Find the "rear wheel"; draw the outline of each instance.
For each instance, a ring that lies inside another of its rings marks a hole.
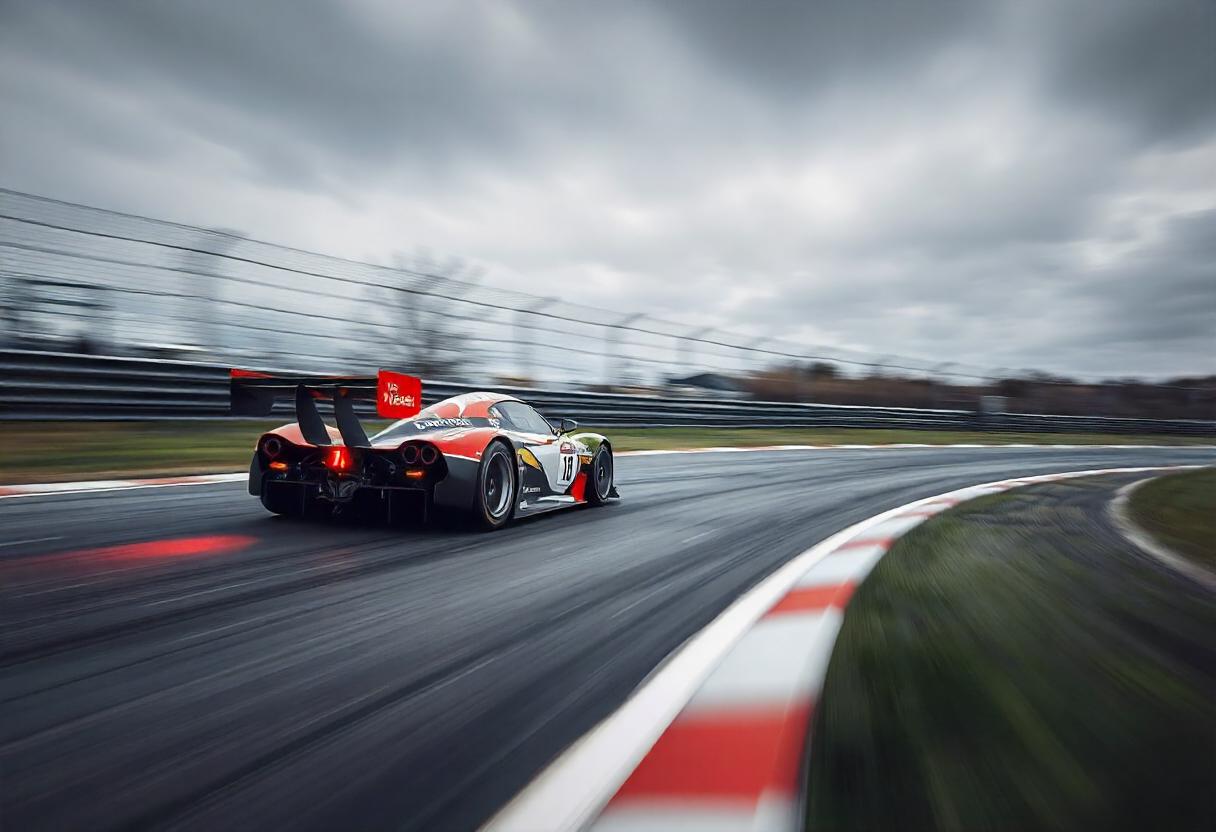
[[[607,502],[612,491],[614,470],[611,450],[608,445],[602,444],[596,452],[591,462],[586,494],[586,500],[591,505],[601,505]]]
[[[494,442],[487,449],[480,463],[474,509],[480,525],[487,530],[498,529],[507,524],[513,516],[515,504],[517,469],[514,453],[503,442]]]

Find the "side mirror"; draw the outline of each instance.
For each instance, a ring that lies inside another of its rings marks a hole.
[[[578,421],[571,419],[561,419],[558,428],[558,433],[563,434],[568,433],[574,430],[578,427]]]

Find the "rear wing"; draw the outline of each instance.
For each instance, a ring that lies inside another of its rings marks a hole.
[[[305,440],[314,445],[327,446],[331,444],[328,431],[317,407],[318,399],[332,402],[338,429],[347,447],[370,447],[370,442],[354,410],[354,401],[375,402],[378,415],[384,418],[406,418],[421,412],[421,381],[415,377],[382,369],[374,376],[317,376],[267,373],[233,368],[230,372],[230,414],[244,416],[269,416],[276,401],[294,399],[297,423]]]

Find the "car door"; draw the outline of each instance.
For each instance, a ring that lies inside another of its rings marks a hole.
[[[499,402],[495,408],[511,429],[520,435],[524,445],[532,454],[540,465],[550,490],[557,494],[563,494],[573,482],[579,467],[575,444],[567,438],[557,436],[547,421],[531,407],[521,402]]]

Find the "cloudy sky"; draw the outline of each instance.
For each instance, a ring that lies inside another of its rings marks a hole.
[[[777,333],[802,343],[995,367],[1029,367],[1084,374],[1216,373],[1216,3],[1211,0],[914,0],[520,2],[356,0],[0,1],[0,184],[11,188],[202,225],[238,228],[252,236],[379,262],[423,246],[483,263],[488,283],[753,335]]]

